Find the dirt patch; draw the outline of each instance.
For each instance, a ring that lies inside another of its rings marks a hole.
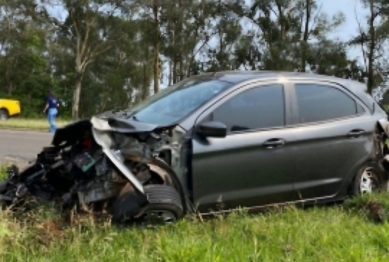
[[[36,225],[36,227],[38,230],[41,236],[45,236],[49,238],[53,238],[60,237],[63,235],[63,223],[60,221],[50,220]]]
[[[370,201],[372,202],[368,202],[365,208],[365,209],[367,212],[368,217],[373,221],[377,223],[383,223],[386,219],[386,211],[383,205],[375,201]]]
[[[51,244],[59,239],[65,237],[64,226],[62,222],[61,221],[53,220],[48,220],[41,223],[39,223],[35,224],[35,228],[37,229],[37,233],[34,237],[35,241],[46,247],[50,247]]]

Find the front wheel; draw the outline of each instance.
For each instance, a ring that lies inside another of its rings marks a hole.
[[[148,185],[144,187],[145,193],[149,202],[147,206],[142,209],[137,201],[139,200],[134,190],[124,190],[125,192],[118,197],[113,206],[113,220],[118,223],[129,222],[136,222],[145,225],[158,223],[167,224],[171,224],[183,217],[183,206],[181,198],[176,189],[170,186],[157,184],[159,185]]]
[[[353,194],[356,195],[362,195],[364,194],[383,191],[385,187],[385,180],[382,174],[377,168],[372,165],[368,165],[365,167],[359,172],[354,181],[353,188]]]
[[[175,222],[183,216],[183,205],[179,193],[173,187],[164,185],[149,185],[145,187],[145,192],[147,196],[150,203],[143,212],[140,217],[143,223],[149,224],[158,223],[167,224],[171,224]]]

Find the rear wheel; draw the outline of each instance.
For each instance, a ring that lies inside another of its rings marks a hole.
[[[385,180],[381,172],[377,168],[372,165],[367,165],[365,168],[364,167],[356,177],[354,181],[353,190],[354,195],[362,195],[364,194],[383,191],[385,184]]]
[[[0,121],[5,121],[9,118],[9,114],[8,114],[7,110],[4,109],[0,109]]]

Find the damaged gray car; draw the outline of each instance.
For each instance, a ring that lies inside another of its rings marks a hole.
[[[191,77],[165,89],[128,110],[106,112],[91,119],[78,121],[56,131],[51,146],[43,149],[34,163],[21,172],[14,166],[8,169],[8,178],[0,184],[0,197],[6,207],[22,206],[27,195],[49,200],[59,200],[63,206],[86,206],[98,210],[107,210],[116,222],[145,221],[156,218],[166,223],[174,222],[188,213],[198,212],[204,214],[229,211],[241,207],[251,210],[268,206],[290,203],[301,203],[308,204],[341,201],[350,196],[388,189],[388,149],[386,142],[389,133],[388,118],[386,113],[372,97],[365,92],[365,85],[349,80],[312,74],[250,71],[246,72],[233,71],[213,73]]]

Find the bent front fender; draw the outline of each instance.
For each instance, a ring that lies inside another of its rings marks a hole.
[[[104,153],[111,161],[122,173],[131,183],[138,191],[144,195],[144,188],[142,184],[140,182],[132,173],[118,158],[113,151],[107,148],[104,148],[103,151]]]
[[[111,148],[113,144],[112,138],[110,134],[109,134],[112,130],[109,126],[106,121],[94,117],[91,121],[92,125],[92,132],[94,139],[102,148],[104,153],[110,160],[120,171],[141,194],[145,197],[144,188],[141,183],[119,158]]]

